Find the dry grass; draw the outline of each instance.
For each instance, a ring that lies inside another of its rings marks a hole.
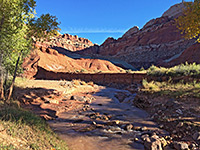
[[[0,149],[3,150],[8,150],[6,149],[13,150],[20,150],[24,149],[31,150],[49,150],[53,148],[57,150],[66,150],[68,149],[66,144],[61,140],[58,137],[50,128],[46,123],[45,121],[30,112],[24,110],[15,105],[14,104],[10,105],[1,104],[0,119]]]
[[[154,81],[148,82],[145,80],[143,80],[143,88],[141,90],[148,93],[152,93],[160,95],[165,95],[177,98],[184,97],[193,97],[200,98],[200,83],[195,81],[191,83],[185,83],[180,81],[179,83],[173,83],[169,81],[167,82],[160,82]]]

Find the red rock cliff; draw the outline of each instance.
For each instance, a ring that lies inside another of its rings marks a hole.
[[[156,65],[165,65],[171,62],[166,60],[175,60],[173,59],[182,54],[186,50],[193,49],[193,45],[195,40],[185,40],[178,29],[176,27],[175,18],[182,15],[182,11],[185,5],[181,4],[177,4],[173,6],[162,15],[162,17],[155,19],[153,19],[146,23],[142,29],[135,27],[132,28],[128,31],[120,38],[116,40],[112,38],[108,38],[101,46],[91,47],[79,52],[82,54],[96,54],[104,56],[109,56],[123,60],[131,64],[136,68],[144,67],[148,67],[153,64]],[[178,59],[176,59],[177,62],[182,62],[187,59],[184,56],[180,57],[182,61],[178,61]],[[190,58],[191,63],[198,60],[195,57],[194,59]],[[189,53],[194,53],[190,50]],[[170,65],[176,64],[175,62]],[[194,51],[200,51],[199,49]],[[199,59],[199,53],[195,53],[198,54]]]

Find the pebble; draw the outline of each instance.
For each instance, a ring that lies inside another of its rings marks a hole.
[[[128,131],[131,131],[133,129],[133,125],[132,124],[129,124],[125,125],[124,129]]]
[[[183,113],[181,109],[177,109],[176,111],[177,113],[182,115]]]
[[[164,128],[164,125],[160,125],[159,128],[162,129]]]
[[[146,131],[147,129],[147,127],[145,126],[143,127],[141,127],[140,130],[142,131]]]
[[[194,132],[193,138],[194,140],[199,141],[200,139],[200,132],[196,132],[195,134]]]
[[[176,127],[181,127],[185,124],[183,122],[179,122]]]
[[[196,144],[192,143],[193,144],[190,144],[189,148],[192,150],[197,150],[197,148]]]
[[[138,138],[134,138],[135,143],[136,142],[140,140]]]
[[[92,124],[95,125],[96,125],[96,122],[93,121]]]
[[[0,125],[0,132],[4,131],[5,130],[3,126]]]
[[[174,148],[177,150],[188,150],[189,149],[188,144],[182,141],[180,142],[176,142],[175,140],[174,144]]]

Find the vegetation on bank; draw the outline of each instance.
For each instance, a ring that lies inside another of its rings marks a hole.
[[[161,77],[165,76],[170,77],[174,77],[187,76],[194,77],[196,78],[200,76],[200,64],[193,63],[191,64],[186,63],[184,64],[179,65],[169,68],[159,67],[152,65],[154,66],[152,66],[148,69],[147,70],[147,74],[150,76]]]
[[[39,18],[35,15],[36,13],[35,9],[36,5],[36,0],[0,0],[0,59],[0,100],[5,100],[5,99],[9,101],[12,96],[13,88],[15,81],[16,77],[22,70],[21,66],[23,59],[33,48],[33,44],[37,41],[46,40],[50,39],[50,37],[55,35],[59,29],[59,24],[60,24],[57,20],[56,16],[53,16],[49,14],[42,14]],[[5,88],[5,84],[8,76],[12,76],[12,82],[10,86]]]
[[[155,81],[151,81],[149,82],[145,80],[144,79],[142,83],[143,87],[142,86],[141,91],[152,94],[156,94],[160,96],[161,96],[165,95],[173,98],[190,97],[200,98],[200,82],[198,82],[194,81],[189,83],[184,83],[183,81],[177,82],[179,83],[174,83],[169,80],[170,81],[161,82]]]
[[[198,81],[200,76],[200,64],[195,64],[197,63],[188,64],[187,62],[184,64],[178,65],[170,68],[166,68],[162,67],[152,66],[146,70],[145,70],[148,76],[156,77],[155,79],[159,78],[157,79],[159,80],[150,80],[152,81],[143,80],[142,85],[141,91],[148,93],[160,95],[160,96],[165,95],[176,98],[187,97],[193,97],[200,98],[200,82]],[[178,80],[173,77],[189,77],[193,80],[184,80],[184,78],[179,78],[182,80]],[[162,81],[162,77],[168,77],[163,80]]]
[[[0,101],[1,102],[0,107],[0,149],[3,150],[16,150],[18,149],[37,150],[41,149],[46,150],[56,149],[57,150],[66,150],[68,149],[66,144],[61,140],[58,137],[50,128],[45,121],[32,113],[28,111],[24,110],[18,106],[18,102],[16,101],[12,102],[12,104],[6,104],[2,101]]]

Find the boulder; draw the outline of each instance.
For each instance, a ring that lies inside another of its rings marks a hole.
[[[148,134],[146,134],[142,136],[142,140],[144,141],[144,145],[147,150],[163,150],[162,145],[162,143],[159,137],[160,136],[154,135],[153,134],[150,138]]]

